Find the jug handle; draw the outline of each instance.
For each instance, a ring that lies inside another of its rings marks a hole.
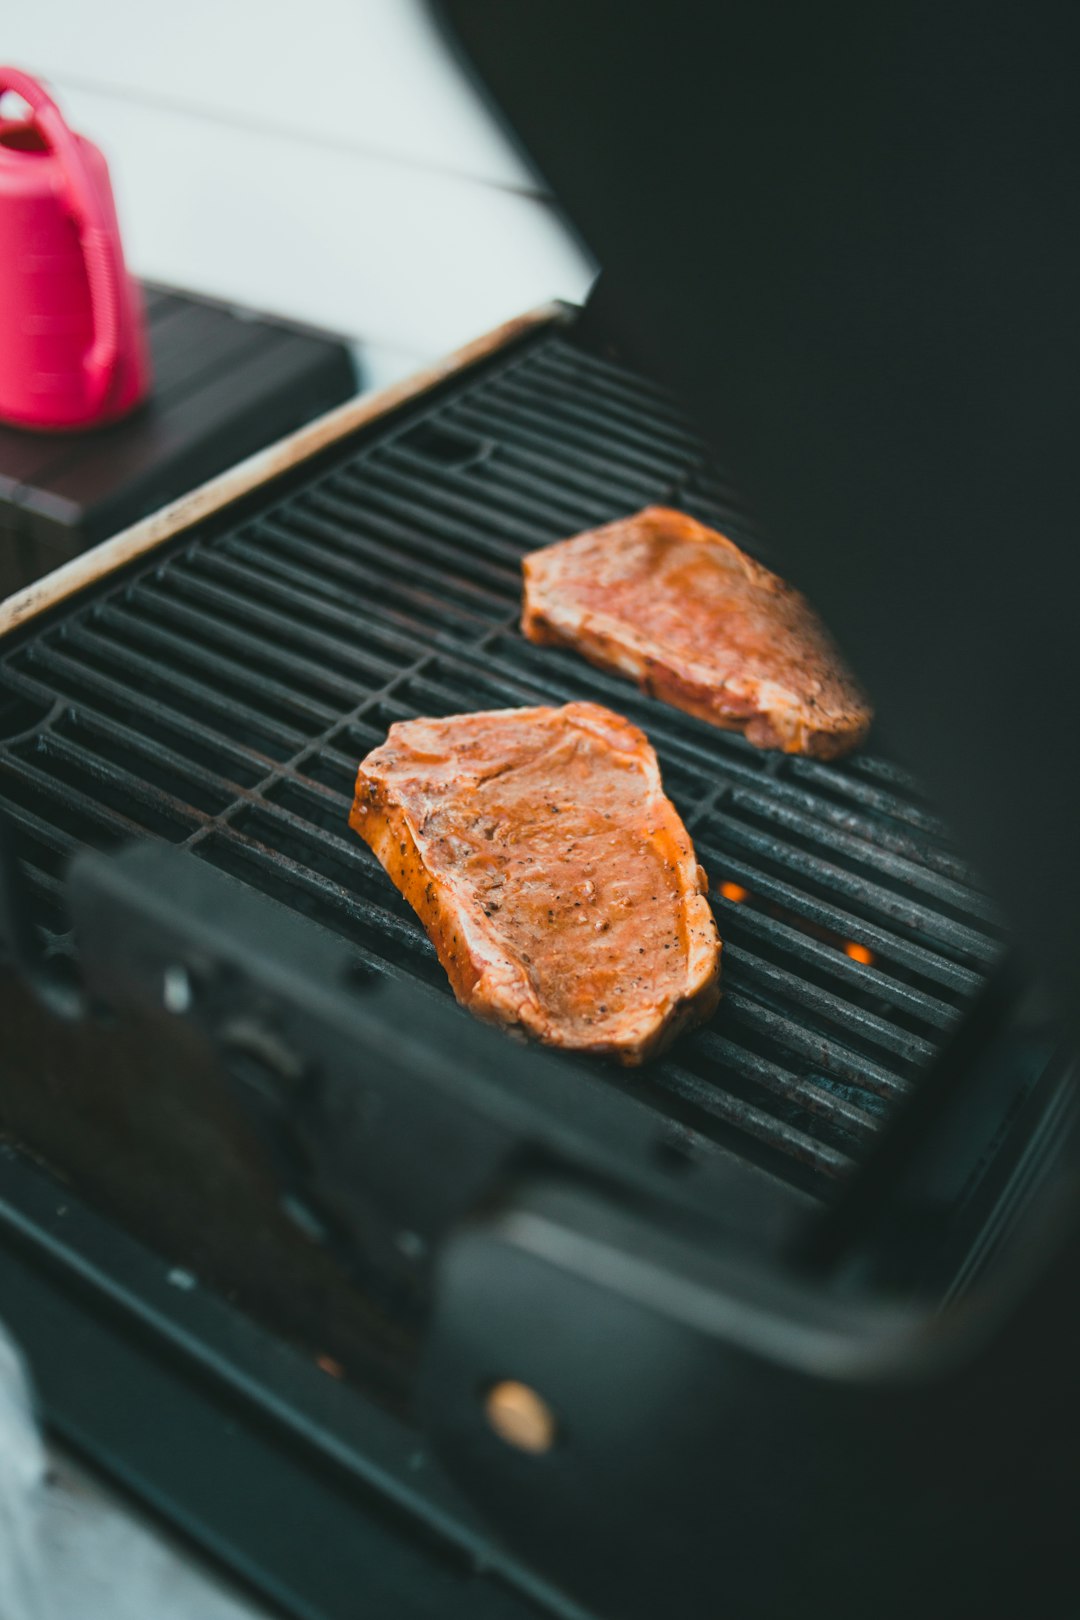
[[[74,135],[54,101],[34,78],[18,69],[0,66],[0,95],[12,90],[30,105],[35,126],[58,158],[66,187],[65,202],[75,222],[87,276],[94,339],[83,360],[89,407],[96,411],[103,403],[112,384],[119,358],[121,277],[112,233],[108,230],[97,189]]]

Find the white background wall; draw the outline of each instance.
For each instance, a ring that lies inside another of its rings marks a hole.
[[[100,144],[109,160],[130,266],[143,275],[328,326],[362,339],[372,381],[381,384],[551,296],[582,299],[592,270],[453,61],[417,0],[188,0],[171,7],[144,0],[12,0],[0,9],[0,59],[45,78],[73,126]]]

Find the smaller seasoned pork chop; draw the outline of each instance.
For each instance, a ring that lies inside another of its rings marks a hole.
[[[732,541],[681,512],[652,506],[636,514],[525,556],[523,633],[535,642],[573,647],[596,665],[630,676],[652,695],[722,728],[739,730],[756,746],[832,759],[849,751],[866,736],[873,713],[813,609],[795,589],[743,553]]]
[[[640,1063],[686,1026],[708,1017],[718,1001],[720,943],[690,838],[662,787],[656,755],[641,731],[600,705],[575,703],[399,722],[360,765],[349,824],[364,838],[423,922],[460,1002],[480,1017],[559,1047]]]

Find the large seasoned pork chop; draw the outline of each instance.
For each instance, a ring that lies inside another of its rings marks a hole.
[[[656,756],[642,732],[604,707],[584,702],[399,722],[360,766],[350,824],[365,839],[424,924],[460,1002],[480,1017],[560,1047],[641,1063],[686,1026],[708,1017],[718,1000],[720,942],[689,836],[662,787]]]
[[[800,594],[720,534],[678,511],[654,507],[525,556],[523,631],[532,641],[575,648],[594,664],[633,677],[647,692],[720,727],[740,730],[753,745],[826,758],[838,757],[858,744],[867,733],[873,712],[816,615]]]

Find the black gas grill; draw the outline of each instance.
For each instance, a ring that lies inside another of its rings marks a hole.
[[[1077,1036],[1075,749],[1077,243],[1074,122],[1075,8],[770,7],[443,0],[434,8],[604,271],[584,315],[521,324],[368,415],[340,419],[173,515],[21,603],[0,646],[0,944],[16,967],[0,972],[0,1283],[4,1317],[31,1353],[46,1414],[63,1435],[303,1620],[522,1620],[530,1612],[614,1620],[1071,1616],[1076,1610],[1080,1187],[1074,1066],[1012,929]],[[396,718],[573,697],[606,701],[645,727],[703,861],[726,948],[720,1010],[662,1061],[630,1074],[517,1045],[458,1010],[416,921],[345,821],[357,762]],[[776,559],[837,629],[897,739],[964,833],[959,852],[876,728],[868,750],[839,767],[761,754],[517,634],[521,552],[656,500],[684,507],[769,558],[706,444],[736,464],[782,549]],[[1012,924],[1007,941],[965,859],[975,852]],[[657,379],[668,378],[704,438],[692,433]]]
[[[616,1075],[674,1123],[672,1141],[703,1148],[715,1140],[821,1195],[861,1157],[892,1105],[933,1061],[1001,950],[992,910],[908,776],[876,752],[839,766],[772,756],[662,705],[567,655],[532,648],[518,633],[521,553],[655,501],[677,502],[763,555],[738,502],[666,395],[622,367],[590,355],[558,329],[501,358],[483,374],[346,451],[243,519],[184,540],[17,639],[0,664],[7,718],[0,756],[0,802],[19,831],[33,889],[50,929],[63,935],[63,867],[75,848],[148,834],[186,849],[342,934],[366,966],[445,992],[445,978],[417,921],[346,823],[357,762],[398,719],[587,697],[611,705],[643,727],[658,750],[665,782],[706,865],[725,949],[723,1006],[715,1020],[638,1078]]]
[[[10,860],[0,869],[3,936],[17,969],[0,977],[7,1157],[0,1157],[0,1260],[14,1324],[37,1355],[47,1412],[65,1434],[295,1612],[332,1620],[353,1612],[360,1553],[335,1561],[357,1514],[413,1572],[393,1590],[401,1615],[554,1612],[653,1615],[663,1592],[684,1615],[716,1612],[706,1503],[780,1522],[820,1588],[835,1583],[842,1522],[866,1565],[921,1529],[920,1469],[974,1492],[964,1536],[982,1535],[997,1511],[985,1404],[1012,1374],[995,1362],[913,1409],[908,1379],[962,1359],[956,1346],[985,1316],[978,1291],[1056,1170],[1071,1117],[1070,1061],[1039,1001],[1010,963],[994,910],[910,776],[876,747],[838,765],[762,753],[562,654],[528,645],[517,630],[522,552],[656,501],[680,505],[768,558],[740,502],[663,390],[595,346],[569,311],[37,614],[4,639],[0,661],[0,809]],[[645,728],[707,872],[724,947],[723,1001],[710,1023],[637,1072],[520,1048],[456,1009],[427,937],[347,820],[357,762],[399,718],[577,698],[606,702]],[[484,1423],[486,1391],[507,1378],[542,1392],[559,1438],[548,1458],[518,1454]],[[649,1584],[619,1552],[629,1522],[683,1539]],[[722,1584],[743,1605],[760,1580],[760,1527],[744,1530]],[[155,1418],[125,1394],[123,1368],[136,1365],[172,1443],[153,1447]],[[207,1504],[186,1434],[200,1434],[220,1486]],[[792,1587],[778,1565],[762,1613],[791,1613]],[[291,1491],[287,1538],[263,1502],[274,1481]],[[869,1587],[860,1575],[835,1612],[859,1613]],[[313,1556],[315,1515],[333,1538],[331,1558]],[[58,1345],[80,1342],[79,1377]]]

